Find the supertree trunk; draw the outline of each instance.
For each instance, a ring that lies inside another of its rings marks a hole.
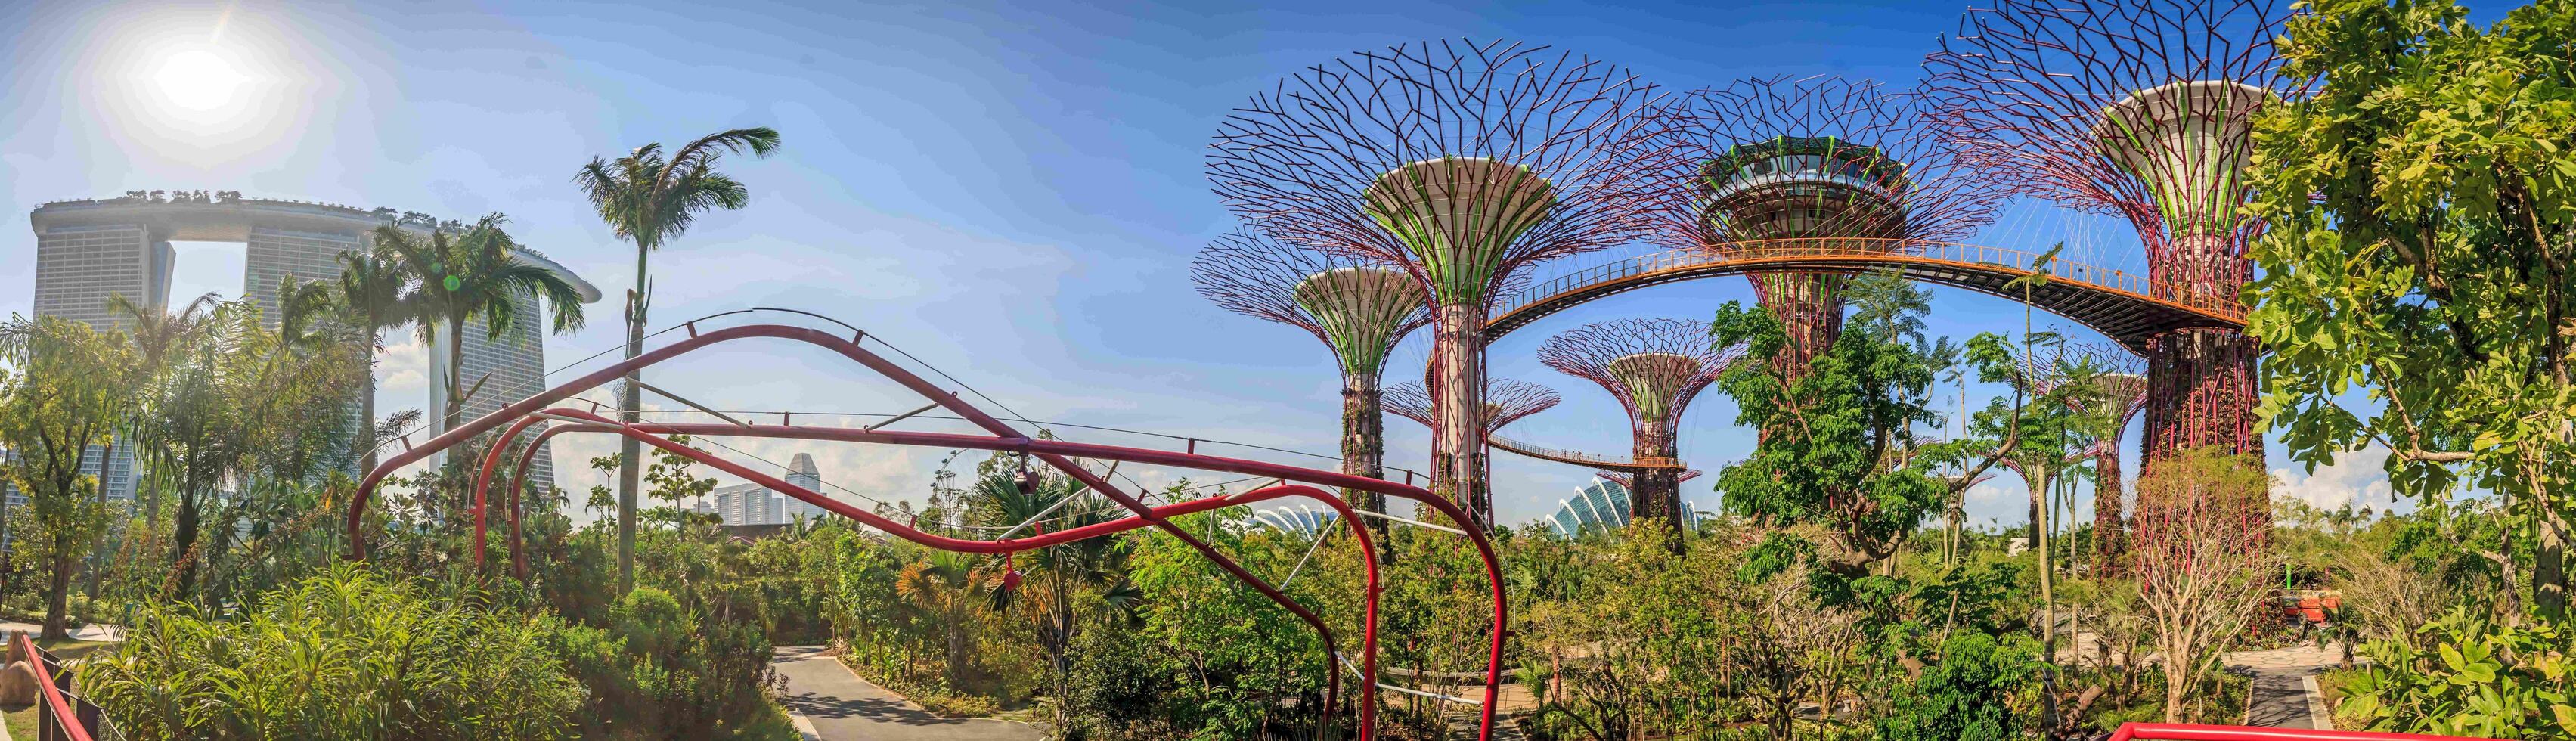
[[[1790,380],[1802,377],[1815,358],[1828,351],[1838,336],[1843,320],[1843,300],[1841,290],[1847,276],[1831,273],[1780,272],[1753,274],[1752,279],[1757,286],[1760,303],[1779,318],[1790,341],[1783,351],[1787,357],[1775,359]]]
[[[1383,479],[1384,433],[1382,397],[1377,378],[1361,375],[1345,376],[1343,395],[1343,434],[1342,439],[1343,473],[1362,477]],[[1381,514],[1385,512],[1385,497],[1381,494],[1345,488],[1342,498],[1356,509]],[[1387,521],[1372,518],[1369,524],[1378,547],[1381,563],[1392,561],[1392,535]]]
[[[1436,425],[1433,475],[1441,493],[1458,503],[1482,524],[1493,521],[1484,462],[1485,368],[1481,337],[1486,318],[1482,307],[1473,305],[1446,305],[1437,308],[1434,361],[1437,365],[1434,380]]]
[[[1681,468],[1645,468],[1635,472],[1631,480],[1632,516],[1635,521],[1659,520],[1678,534],[1683,525],[1679,489]],[[1670,459],[1679,457],[1674,436],[1666,434],[1636,437],[1632,455],[1640,461],[1651,458]]]
[[[2097,574],[2109,574],[2117,571],[2125,533],[2123,512],[2124,488],[2120,451],[2121,435],[2116,431],[2098,442],[2095,505],[2094,509],[2095,567]]]
[[[2227,453],[2245,456],[2258,468],[2266,455],[2254,427],[2255,381],[2252,374],[2260,343],[2240,332],[2213,328],[2171,332],[2150,340],[2147,355],[2150,393],[2145,411],[2149,466],[2194,448],[2215,447]]]

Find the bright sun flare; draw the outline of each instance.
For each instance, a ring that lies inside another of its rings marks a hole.
[[[221,56],[202,50],[187,50],[171,55],[154,75],[154,79],[173,103],[183,109],[202,112],[215,110],[232,101],[235,93],[246,78]]]

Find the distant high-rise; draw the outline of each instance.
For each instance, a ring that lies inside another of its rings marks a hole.
[[[790,472],[785,478],[787,482],[818,493],[823,492],[820,474],[811,456],[805,453],[798,453],[792,458],[789,466]],[[781,496],[779,521],[784,522],[799,517],[811,518],[819,516],[824,512],[821,508],[796,498]]]
[[[716,502],[713,510],[725,525],[758,525],[787,523],[799,517],[815,517],[823,513],[822,509],[794,498],[781,495],[757,484],[745,483],[715,489],[712,494]],[[811,491],[821,492],[823,482],[810,454],[799,453],[792,458],[785,481]]]
[[[79,319],[102,329],[116,325],[105,304],[109,295],[121,294],[150,308],[167,310],[173,263],[171,240],[245,243],[244,296],[259,304],[267,327],[278,326],[280,279],[291,275],[301,281],[336,280],[341,272],[340,253],[361,248],[372,230],[389,224],[417,230],[429,229],[426,218],[383,208],[370,211],[339,205],[245,198],[231,192],[162,195],[157,192],[110,199],[62,201],[40,205],[29,217],[39,242],[35,292],[37,314]],[[468,419],[542,389],[543,351],[538,321],[530,321],[518,331],[490,340],[479,323],[469,325],[465,339],[466,386],[481,385],[465,404]],[[110,495],[131,497],[133,463],[128,448],[121,446],[104,482]],[[586,301],[597,301],[598,291],[563,267],[524,251],[518,257],[540,263],[570,279]],[[540,490],[553,485],[551,451],[542,451],[534,458],[531,480]],[[442,384],[434,384],[427,415],[435,422],[444,403]],[[446,348],[443,342],[429,353],[440,364],[433,376],[443,378]],[[523,296],[519,304],[523,316],[538,317],[536,302]]]

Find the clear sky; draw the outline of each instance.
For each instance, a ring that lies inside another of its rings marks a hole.
[[[585,160],[731,127],[773,125],[786,142],[778,157],[725,164],[753,193],[749,209],[711,214],[653,257],[654,326],[747,306],[785,306],[833,315],[892,342],[1031,417],[1327,452],[1336,448],[1339,388],[1324,348],[1300,331],[1227,314],[1193,294],[1185,270],[1193,252],[1234,223],[1200,174],[1205,147],[1223,115],[1280,76],[1357,50],[1425,39],[1504,37],[1565,48],[1629,66],[1672,89],[1710,87],[1753,76],[1833,74],[1911,84],[1939,32],[1954,28],[1966,0],[1884,4],[1436,3],[1366,2],[1139,4],[923,2],[866,4],[660,3],[0,3],[0,24],[16,35],[0,54],[0,200],[17,208],[138,189],[211,190],[427,212],[454,219],[505,211],[518,237],[603,288],[586,330],[549,339],[550,366],[619,345],[618,294],[634,282],[633,249],[610,236],[570,180]],[[1704,317],[1726,300],[1752,298],[1744,279],[1718,278],[1627,293],[1549,318],[1495,345],[1493,374],[1551,385],[1567,402],[1511,428],[1513,436],[1552,446],[1623,454],[1628,427],[1606,392],[1540,366],[1530,354],[1549,333],[1625,315]],[[919,402],[816,351],[762,345],[701,355],[652,374],[653,383],[725,409],[896,413]],[[944,451],[768,443],[738,446],[777,463],[810,448],[826,480],[878,499],[917,498]],[[2118,226],[2040,206],[2019,206],[1979,240],[2013,247],[2069,241],[2071,257],[2143,273],[2135,238]],[[1497,454],[1497,509],[1507,523],[1544,516],[1589,472]],[[2388,501],[2375,453],[2307,476],[2274,447],[2271,460],[2290,491],[2324,503]],[[1711,392],[1685,418],[1684,458],[1711,471],[1750,448],[1731,403]],[[2021,308],[2002,299],[1938,288],[1932,330],[1956,336],[2020,328]],[[240,245],[181,245],[177,294],[241,292]],[[34,238],[23,229],[0,231],[0,313],[30,310]],[[417,344],[401,344],[379,369],[384,410],[426,405],[426,359]],[[2021,485],[2006,473],[1970,498],[1976,521],[2022,522]],[[604,480],[582,466],[609,445],[570,437],[556,447],[563,485],[576,490]],[[1428,437],[1418,425],[1390,417],[1390,465],[1422,468]],[[1400,349],[1388,382],[1417,377],[1425,336]],[[1063,429],[1069,439],[1167,446],[1173,441]],[[1202,451],[1330,465],[1226,445]],[[1684,491],[1704,506],[1714,500],[1704,478]],[[1128,470],[1155,485],[1179,472]]]

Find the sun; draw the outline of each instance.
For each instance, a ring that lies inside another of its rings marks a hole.
[[[245,76],[222,56],[206,50],[192,49],[180,51],[169,56],[153,74],[153,79],[167,98],[179,108],[200,113],[216,111],[231,103],[246,80]]]

